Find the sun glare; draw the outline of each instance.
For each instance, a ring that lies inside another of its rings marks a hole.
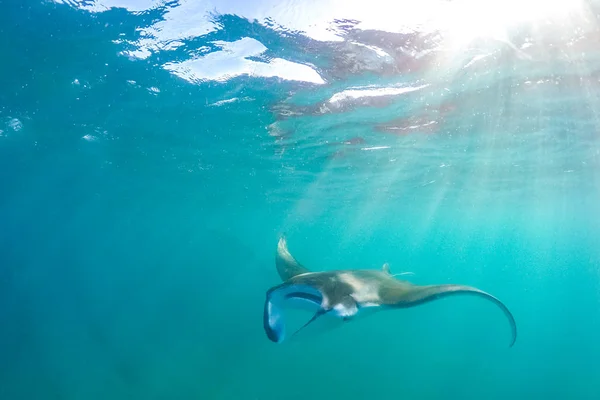
[[[460,0],[449,3],[448,12],[441,16],[440,26],[447,33],[447,37],[454,47],[461,47],[478,38],[486,38],[502,40],[506,40],[509,31],[524,23],[533,26],[548,23],[565,23],[573,14],[582,12],[584,6],[580,0]]]

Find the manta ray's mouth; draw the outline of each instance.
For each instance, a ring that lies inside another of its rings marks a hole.
[[[286,334],[285,327],[286,329],[284,310],[285,303],[293,300],[307,302],[312,308],[318,310],[315,315],[305,326],[316,318],[322,311],[321,307],[323,296],[321,292],[312,286],[293,284],[282,284],[268,291],[265,303],[263,317],[263,326],[268,338],[272,341],[278,343],[282,342],[285,338]]]

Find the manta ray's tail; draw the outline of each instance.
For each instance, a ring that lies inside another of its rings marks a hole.
[[[277,271],[281,279],[285,281],[297,275],[304,273],[310,272],[309,270],[296,261],[294,257],[290,253],[287,246],[287,242],[285,236],[281,236],[278,243],[276,255],[276,265]]]
[[[517,329],[515,320],[512,314],[506,306],[498,299],[490,294],[476,288],[463,285],[447,284],[441,285],[413,286],[410,295],[396,305],[402,307],[409,307],[414,306],[438,299],[452,295],[464,294],[473,295],[489,300],[496,304],[504,313],[508,319],[510,324],[512,337],[510,347],[514,346],[517,336]]]

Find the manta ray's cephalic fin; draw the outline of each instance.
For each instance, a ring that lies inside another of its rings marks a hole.
[[[307,268],[300,264],[290,253],[287,246],[287,242],[285,236],[281,236],[277,245],[276,258],[276,268],[280,277],[284,282],[297,275],[310,272]]]

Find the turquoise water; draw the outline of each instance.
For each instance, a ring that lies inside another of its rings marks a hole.
[[[0,6],[0,356],[0,399],[59,399],[595,399],[599,398],[600,260],[600,182],[598,8],[594,3],[497,2],[479,6],[462,2],[365,2],[177,1],[126,0],[1,2]],[[294,256],[312,270],[379,268],[387,261],[393,272],[414,272],[406,278],[417,284],[460,283],[476,286],[499,297],[513,312],[520,332],[515,347],[509,348],[510,332],[503,314],[489,302],[457,296],[414,308],[384,313],[300,340],[276,345],[267,339],[262,324],[265,292],[280,281],[275,269],[275,245],[284,233]]]

